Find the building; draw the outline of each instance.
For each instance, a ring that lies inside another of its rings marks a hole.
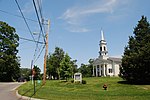
[[[121,62],[121,58],[117,58],[111,57],[108,56],[107,43],[104,38],[104,34],[102,30],[101,31],[101,38],[99,46],[100,46],[99,57],[94,60],[93,65],[93,76],[99,77],[100,75],[100,77],[102,76],[106,77],[104,76],[118,76],[118,75],[120,71]]]

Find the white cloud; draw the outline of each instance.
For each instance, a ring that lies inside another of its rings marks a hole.
[[[66,29],[68,30],[68,31],[77,33],[80,32],[86,32],[90,31],[86,28],[80,27],[71,27]]]
[[[22,9],[22,12],[28,14],[33,13],[34,12],[33,5],[31,1],[27,1],[24,5]]]
[[[90,15],[93,15],[99,13],[113,13],[114,9],[117,5],[118,4],[118,0],[99,0],[95,1],[91,0],[93,1],[88,4],[83,5],[85,6],[77,6],[70,8],[65,11],[61,17],[59,17],[59,18],[64,20],[69,26],[71,25],[75,27],[78,27],[78,25],[82,26],[80,25],[83,24],[83,20],[86,20],[86,17]],[[74,31],[73,29],[72,32],[85,32],[89,31],[88,29],[84,28],[83,28],[79,27],[81,28],[76,28],[76,30]]]

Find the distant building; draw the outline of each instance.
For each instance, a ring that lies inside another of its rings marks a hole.
[[[108,76],[118,76],[118,75],[120,71],[119,68],[120,70],[121,62],[121,58],[117,58],[111,57],[108,56],[107,44],[104,38],[104,34],[102,30],[101,31],[101,40],[99,46],[100,46],[99,57],[94,60],[93,65],[93,76],[99,77],[100,76],[105,76],[103,77]]]

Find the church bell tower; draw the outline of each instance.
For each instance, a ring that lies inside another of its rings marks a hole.
[[[102,29],[101,31],[101,38],[99,46],[100,46],[99,57],[99,58],[107,60],[108,57],[107,44],[104,38],[104,33]]]

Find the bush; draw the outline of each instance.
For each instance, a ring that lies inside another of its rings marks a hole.
[[[86,81],[84,80],[82,80],[82,84],[86,84]]]
[[[71,83],[74,83],[74,80],[71,80]]]
[[[82,84],[86,84],[86,81],[84,80],[82,80]],[[80,84],[80,81],[76,81],[75,83],[77,84]],[[74,83],[74,82],[74,80],[71,80],[71,83]]]

